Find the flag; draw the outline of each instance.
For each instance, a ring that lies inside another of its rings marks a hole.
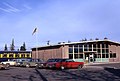
[[[33,35],[37,32],[37,28],[36,27],[33,31],[32,35]]]

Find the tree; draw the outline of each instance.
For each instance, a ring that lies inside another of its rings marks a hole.
[[[15,50],[14,41],[14,39],[12,39],[12,44],[10,45],[10,49],[11,51]]]
[[[5,46],[4,51],[7,51],[8,50],[7,45],[6,43]]]
[[[26,51],[26,46],[24,41],[23,46],[20,47],[20,51]]]

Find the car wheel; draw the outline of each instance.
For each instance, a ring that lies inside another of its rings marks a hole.
[[[61,70],[64,70],[66,68],[63,66],[61,66]]]
[[[25,66],[28,68],[31,66],[28,64]]]
[[[9,67],[11,65],[8,63],[7,62],[6,67]]]
[[[82,65],[79,65],[78,67],[79,71],[82,67]]]
[[[39,67],[38,63],[35,67],[37,70]]]

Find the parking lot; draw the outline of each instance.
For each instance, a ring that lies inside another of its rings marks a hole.
[[[84,67],[80,70],[76,69],[60,70],[56,70],[44,69],[26,68],[22,67],[10,67],[10,69],[8,70],[0,70],[0,80],[3,81],[120,81],[120,74],[119,76],[120,72],[119,65],[120,63],[116,63],[118,64],[112,64],[106,65],[108,64],[100,65],[89,65]]]

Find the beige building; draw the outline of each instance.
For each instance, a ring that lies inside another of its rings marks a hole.
[[[77,42],[63,43],[55,45],[44,46],[35,48],[32,48],[32,58],[35,59],[41,59],[45,61],[49,59],[50,58],[66,58],[73,59],[77,61],[90,62],[119,62],[120,60],[120,43],[105,39],[104,40],[100,40],[84,41]]]

